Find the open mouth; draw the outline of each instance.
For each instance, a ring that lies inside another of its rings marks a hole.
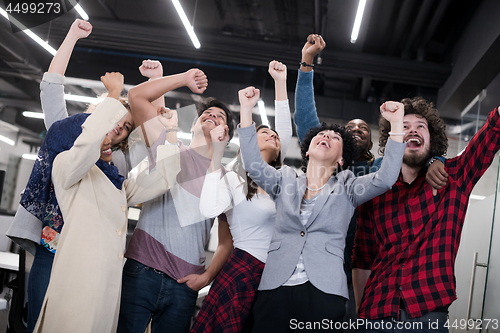
[[[112,153],[112,152],[111,148],[107,148],[109,149],[103,150],[102,149],[101,154],[108,155]]]
[[[116,128],[113,130],[116,135],[119,135],[119,130],[118,132],[117,128]]]
[[[356,140],[362,140],[362,138],[361,137],[357,135],[353,135],[353,138]]]
[[[210,122],[215,125],[217,126],[216,122],[211,119],[206,119],[205,122]]]
[[[317,145],[318,146],[323,146],[327,148],[331,148],[330,147],[329,143],[325,140],[322,140],[318,142]]]
[[[422,140],[420,138],[416,138],[415,137],[407,139],[407,147],[411,149],[417,149],[421,147],[422,145]]]

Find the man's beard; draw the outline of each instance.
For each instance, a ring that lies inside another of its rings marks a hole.
[[[403,163],[412,168],[423,168],[426,164],[430,157],[430,153],[426,153],[428,154],[404,154],[403,159]]]

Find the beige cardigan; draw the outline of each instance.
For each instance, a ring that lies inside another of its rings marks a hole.
[[[100,155],[100,145],[105,136],[127,112],[117,100],[107,97],[82,126],[82,132],[71,149],[58,155],[54,161],[52,177],[57,197],[65,223],[59,240],[51,274],[51,278],[38,321],[34,332],[88,332],[116,332],[120,301],[122,268],[124,263],[124,257],[127,228],[127,206],[150,200],[166,192],[171,184],[175,184],[175,178],[180,169],[178,149],[177,145],[163,145],[158,148],[156,171],[148,175],[144,172],[135,180],[126,180],[119,191],[95,164]]]

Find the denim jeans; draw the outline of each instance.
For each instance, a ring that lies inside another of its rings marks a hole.
[[[30,272],[28,282],[28,306],[27,328],[26,332],[31,333],[35,327],[43,302],[48,286],[50,278],[53,261],[55,255],[51,252],[41,245],[36,245],[36,250],[33,263]]]
[[[152,333],[159,332],[189,332],[191,318],[195,308],[198,292],[191,289],[185,284],[181,284],[167,275],[132,259],[127,259],[123,270],[121,304],[117,333],[129,333],[144,332],[151,318],[152,320]]]

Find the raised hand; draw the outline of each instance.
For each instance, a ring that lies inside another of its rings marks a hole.
[[[312,64],[312,61],[316,55],[320,53],[326,46],[326,44],[321,35],[315,34],[310,34],[308,37],[306,42],[302,50],[303,61],[304,61],[309,64]],[[308,59],[304,59],[305,56]]]
[[[229,141],[228,126],[226,125],[221,124],[213,128],[210,132],[212,142],[221,142],[226,143]]]
[[[189,70],[185,73],[187,81],[186,86],[194,93],[202,94],[207,88],[208,86],[208,81],[207,77],[203,71],[199,69],[194,68]]]
[[[176,110],[168,109],[164,107],[159,107],[158,110],[159,117],[158,118],[159,120],[166,129],[169,130],[177,129],[178,127],[178,117],[177,112]]]
[[[162,66],[160,62],[156,60],[151,60],[147,59],[149,60],[143,60],[142,64],[139,68],[140,73],[144,76],[148,78],[153,79],[158,78],[163,76],[163,70]]]
[[[260,96],[260,90],[252,86],[246,88],[239,91],[238,94],[241,107],[240,112],[240,127],[244,128],[252,125],[253,121],[252,120],[252,110],[255,105],[258,101]]]
[[[242,109],[244,108],[246,109],[250,109],[250,113],[252,108],[256,105],[260,97],[260,90],[252,86],[242,89],[238,92],[239,101]]]
[[[105,75],[100,78],[104,85],[108,91],[108,97],[112,97],[118,99],[122,90],[123,90],[124,82],[124,77],[121,73],[117,72],[111,72],[110,74],[108,71]]]
[[[80,19],[76,19],[71,26],[69,31],[68,33],[68,37],[71,37],[77,40],[78,39],[85,38],[89,36],[92,31],[92,25],[88,22]]]
[[[387,101],[380,106],[380,111],[382,114],[382,116],[392,124],[395,123],[402,123],[404,115],[404,106],[402,103],[398,102],[391,101]]]
[[[287,69],[286,65],[278,61],[274,60],[269,63],[269,67],[268,71],[275,81],[286,81],[287,75]]]

